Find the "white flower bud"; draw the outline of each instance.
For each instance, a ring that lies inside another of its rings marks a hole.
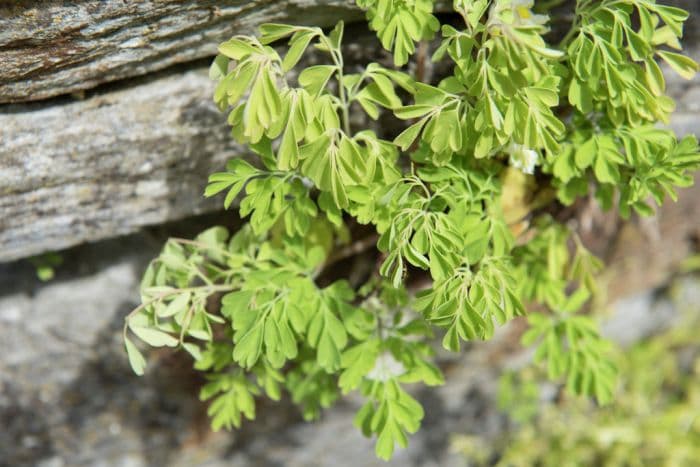
[[[400,361],[396,360],[390,352],[384,352],[376,358],[375,366],[372,369],[366,376],[369,379],[376,381],[385,382],[396,377],[400,376],[406,372],[404,365]]]

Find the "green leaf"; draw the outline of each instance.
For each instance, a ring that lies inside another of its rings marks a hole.
[[[320,299],[317,306],[318,307],[311,318],[307,331],[307,338],[309,343],[317,352],[316,356],[318,365],[328,372],[334,372],[341,368],[341,352],[347,344],[347,333],[343,324],[334,312],[340,305],[339,298],[333,296],[333,285],[327,289]]]
[[[162,318],[172,317],[177,314],[186,310],[188,305],[190,301],[191,295],[188,291],[183,293],[179,294],[165,307],[159,309],[158,316]]]
[[[135,374],[140,376],[144,374],[146,362],[144,358],[140,352],[136,347],[129,339],[125,337],[124,341],[130,365]]]
[[[202,355],[201,352],[200,347],[194,344],[190,343],[183,343],[183,348],[192,356],[195,361],[198,361],[202,359]]]
[[[567,390],[575,394],[596,397],[600,403],[608,403],[613,395],[617,372],[610,355],[610,343],[600,336],[596,325],[588,317],[575,315],[559,315],[555,318],[531,315],[529,319],[531,327],[523,337],[523,343],[527,346],[539,341],[535,351],[534,358],[536,363],[545,363],[548,369],[549,377],[553,379],[566,376]],[[580,301],[587,293],[583,288],[580,296],[575,295],[571,300]]]
[[[311,40],[318,35],[315,31],[309,31],[305,30],[296,32],[290,41],[290,47],[282,63],[282,68],[284,72],[291,70],[296,65],[307,48]]]
[[[264,322],[257,322],[245,330],[235,342],[233,354],[233,360],[240,364],[244,368],[251,368],[258,360],[262,352],[263,340]]]
[[[430,39],[440,27],[438,20],[432,15],[433,1],[404,2],[365,0],[358,0],[358,6],[367,10],[367,15],[370,22],[370,27],[375,30],[384,48],[394,52],[394,61],[397,66],[404,65],[415,49],[414,42],[423,39]]]
[[[255,404],[254,397],[260,391],[240,373],[235,374],[226,374],[214,375],[208,378],[212,381],[205,385],[200,392],[200,399],[205,400],[213,398],[207,411],[212,420],[212,428],[215,432],[222,428],[229,429],[240,427],[242,416],[250,420],[255,419]]]
[[[261,43],[265,44],[269,44],[291,35],[298,31],[299,27],[291,25],[272,23],[267,23],[260,25],[259,30],[261,38]]]
[[[426,120],[424,119],[407,128],[394,139],[394,143],[398,146],[404,151],[408,151],[418,137],[422,129],[426,122]]]
[[[156,329],[136,326],[133,326],[130,322],[129,327],[133,333],[142,340],[151,346],[156,347],[168,346],[169,347],[176,347],[179,343],[178,339],[175,338],[166,333]]]
[[[458,351],[460,347],[460,340],[486,339],[492,337],[494,330],[494,322],[502,325],[509,320],[526,313],[515,290],[516,286],[515,280],[509,271],[509,264],[504,260],[492,258],[482,259],[482,265],[476,275],[464,267],[457,268],[453,275],[435,282],[431,288],[417,294],[416,308],[422,312],[431,323],[448,329],[442,344],[447,350]]]
[[[698,65],[695,61],[688,57],[680,54],[666,51],[658,51],[659,56],[682,77],[688,80],[692,79],[698,71]]]
[[[341,366],[343,370],[338,381],[338,385],[345,395],[359,386],[363,378],[371,371],[375,364],[376,359],[379,354],[379,340],[372,339],[367,341],[360,343],[344,351],[341,358]]]
[[[585,169],[590,166],[591,166],[596,158],[597,150],[596,138],[591,138],[581,145],[576,149],[575,154],[575,160],[576,166],[580,169]]]
[[[367,402],[357,414],[355,418],[355,425],[362,428],[363,433],[368,436],[373,433],[377,433],[377,441],[375,447],[375,452],[380,459],[389,460],[392,456],[397,444],[401,447],[406,447],[408,443],[407,434],[415,433],[419,427],[424,415],[423,407],[406,392],[400,386],[394,379],[382,383],[378,382],[371,387],[369,395],[372,399]]]
[[[209,77],[211,80],[218,81],[224,78],[228,73],[229,58],[223,55],[217,55],[211,65],[209,71]]]
[[[324,135],[312,142],[300,147],[300,158],[302,162],[301,171],[312,180],[319,189],[330,193],[338,208],[344,208],[348,206],[347,187],[362,183],[361,175],[365,170],[359,146],[356,142],[342,133],[336,133],[333,139]]]
[[[252,45],[246,40],[238,38],[233,38],[219,45],[218,49],[219,53],[229,58],[236,60],[241,60],[248,56],[248,55],[258,53],[259,49]]]
[[[304,69],[300,74],[298,79],[300,84],[310,95],[315,96],[319,95],[326,86],[329,79],[336,71],[336,67],[331,65],[316,65]]]

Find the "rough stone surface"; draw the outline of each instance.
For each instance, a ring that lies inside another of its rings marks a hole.
[[[64,248],[81,243],[133,232],[140,227],[213,210],[221,205],[220,200],[205,200],[202,195],[209,174],[223,168],[226,160],[247,154],[245,150],[232,140],[225,116],[215,106],[212,99],[215,84],[207,78],[208,60],[183,70],[173,70],[103,89],[82,99],[65,98],[36,103],[0,106],[0,213],[0,262]],[[348,65],[386,57],[386,52],[375,47],[376,41],[366,28],[349,29]],[[318,56],[310,56],[309,63],[318,60]]]
[[[23,102],[87,90],[101,84],[147,74],[174,65],[212,56],[216,53],[217,44],[235,34],[251,34],[262,23],[271,22],[328,27],[341,19],[347,22],[360,20],[364,16],[352,0],[226,0],[222,1],[130,0],[85,0],[78,3],[64,0],[0,2],[0,94],[0,103]],[[438,1],[436,9],[442,10],[451,5],[451,1]]]
[[[60,249],[86,241],[133,232],[141,226],[195,214],[219,205],[215,200],[205,200],[202,195],[208,174],[223,168],[226,160],[245,152],[230,139],[224,116],[216,109],[210,98],[212,87],[205,70],[199,69],[164,77],[79,101],[56,105],[25,106],[22,110],[0,109],[0,178],[0,262],[45,251]]]
[[[363,16],[351,0],[287,0],[165,1],[139,0],[126,2],[119,0],[92,0],[77,2],[55,0],[40,2],[24,0],[0,3],[0,103],[36,100],[91,88],[102,83],[146,74],[172,65],[214,55],[218,43],[235,34],[250,34],[263,22],[283,22],[329,26],[339,19],[356,20]]]
[[[222,167],[226,159],[244,152],[229,139],[224,119],[211,102],[213,84],[206,79],[206,61],[168,69],[158,74],[105,86],[81,99],[66,97],[28,104],[0,106],[0,262],[136,231],[140,227],[212,210],[219,204],[201,197],[208,173]],[[31,61],[49,51],[85,40],[94,40],[81,60],[36,71],[53,77],[88,69],[92,75],[74,80],[81,83],[96,79],[105,82],[116,79],[100,61],[117,64],[122,78],[165,66],[169,55],[155,45],[134,49],[124,56],[110,41],[117,40],[130,44],[147,37],[154,41],[163,40],[184,54],[179,62],[214,53],[205,47],[237,32],[249,32],[254,24],[287,16],[292,22],[313,19],[320,24],[342,17],[342,11],[353,11],[349,0],[329,0],[322,3],[303,0],[244,2],[219,2],[218,11],[212,2],[119,2],[115,0],[106,2],[88,1],[79,4],[60,1],[43,2],[41,8],[29,1],[0,4],[0,88],[12,62],[1,55],[21,50],[16,56]],[[697,131],[695,110],[699,78],[687,84],[675,78],[668,83],[671,94],[679,98],[680,107],[673,124],[682,132]],[[375,40],[357,30],[348,30],[349,49],[361,62],[382,55]],[[697,229],[700,216],[671,217],[684,222],[670,226],[684,238]],[[686,28],[687,45],[699,44],[700,15],[695,15]],[[689,0],[678,0],[674,3],[700,14],[700,4]],[[687,190],[681,204],[700,196],[700,191]],[[160,31],[143,37],[147,23]],[[199,40],[200,50],[188,40]],[[217,33],[207,34],[208,27],[216,28]],[[26,76],[19,81],[30,82]]]

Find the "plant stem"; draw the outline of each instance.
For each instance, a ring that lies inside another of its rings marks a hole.
[[[348,137],[350,135],[349,103],[343,83],[344,74],[343,73],[344,63],[340,46],[337,48],[333,47],[327,37],[323,36],[322,37],[323,42],[330,52],[332,59],[337,70],[338,92],[341,103],[342,123],[344,132]]]
[[[344,131],[347,136],[351,136],[350,130],[349,107],[349,102],[348,102],[343,82],[343,68],[344,64],[343,61],[342,56],[338,50],[337,57],[336,64],[338,68],[338,79],[339,95],[341,102],[342,106],[341,113],[342,111],[343,127]]]
[[[571,28],[565,36],[558,45],[558,49],[565,50],[567,47],[569,42],[574,36],[574,35],[580,31],[579,17],[578,14],[575,18]]]

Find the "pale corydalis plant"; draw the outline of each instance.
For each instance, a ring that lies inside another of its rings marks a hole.
[[[344,65],[342,22],[328,33],[319,28],[274,24],[261,25],[258,37],[236,36],[221,44],[209,75],[218,82],[213,100],[228,116],[233,138],[257,155],[254,165],[238,157],[209,179],[206,197],[225,192],[224,207],[235,206],[248,223],[233,235],[217,226],[192,239],[171,239],[146,271],[141,287],[142,303],[126,320],[124,335],[130,362],[138,374],[147,364],[131,334],[150,345],[183,348],[209,381],[201,390],[215,429],[239,427],[243,418],[254,418],[256,397],[280,398],[285,390],[309,420],[350,391],[359,391],[366,400],[354,421],[366,436],[377,436],[376,455],[388,459],[420,426],[424,410],[407,389],[408,384],[440,385],[444,377],[433,361],[435,333],[446,350],[458,351],[466,341],[490,339],[498,326],[526,313],[526,304],[537,303],[542,311],[530,314],[524,340],[554,380],[561,381],[571,393],[594,397],[601,403],[613,400],[616,371],[593,317],[584,315],[601,265],[566,223],[564,205],[593,196],[605,207],[619,206],[621,215],[648,214],[678,187],[687,186],[700,162],[696,140],[657,126],[673,109],[655,56],[688,78],[697,70],[694,61],[665,47],[678,48],[686,13],[648,0],[578,1],[570,31],[554,45],[544,12],[534,13],[532,0],[455,0],[454,10],[464,23],[440,26],[429,0],[360,0],[383,46],[392,51],[396,66],[404,65],[416,50],[416,42],[442,34],[432,60],[444,62],[453,73],[436,83],[421,83],[403,71],[371,63],[361,70]],[[367,256],[371,270],[355,281],[330,279],[346,272],[344,251]],[[370,120],[393,115],[402,127],[395,135],[377,134]],[[309,49],[318,54],[314,66],[299,65]],[[367,114],[366,125],[349,115]],[[538,189],[537,206],[526,204]]]

